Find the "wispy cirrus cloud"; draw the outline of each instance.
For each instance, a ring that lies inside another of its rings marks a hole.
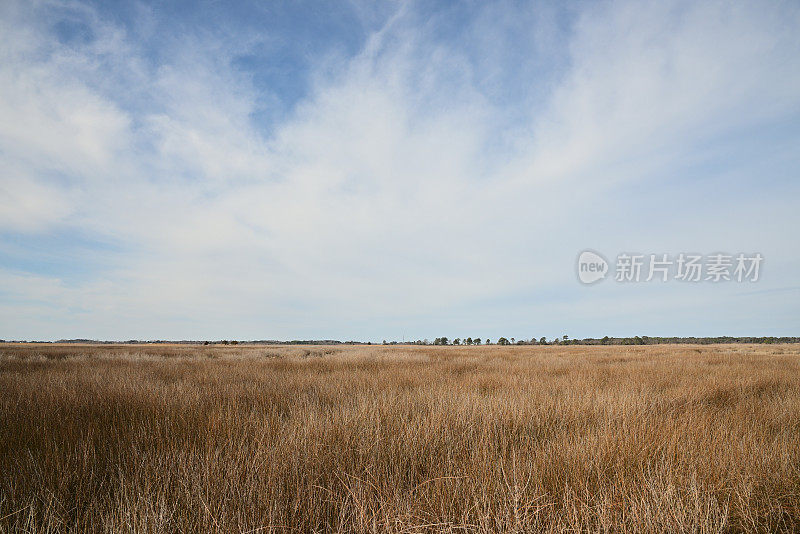
[[[77,235],[112,245],[77,259],[68,238],[61,240],[58,252],[87,275],[67,277],[50,263],[38,269],[20,246],[0,248],[0,313],[7,337],[201,338],[327,337],[380,339],[401,331],[421,338],[458,328],[495,337],[512,330],[531,335],[574,328],[580,336],[648,328],[653,333],[698,333],[695,320],[732,297],[733,287],[701,294],[682,287],[669,313],[633,311],[675,287],[617,296],[610,286],[592,294],[578,293],[571,268],[575,253],[585,247],[672,249],[679,247],[763,250],[774,264],[772,283],[784,287],[800,259],[798,247],[787,242],[785,229],[800,222],[789,204],[797,189],[796,175],[800,83],[798,27],[800,10],[791,3],[605,3],[564,7],[544,4],[428,7],[415,3],[334,9],[324,47],[308,35],[302,18],[241,8],[213,28],[181,13],[162,14],[141,6],[116,21],[102,5],[52,2],[7,4],[2,14],[3,51],[0,66],[0,232],[6,236]],[[591,312],[615,298],[630,303],[626,329]],[[782,333],[797,321],[798,307],[782,301],[774,328]],[[731,314],[712,327],[745,334],[747,315]],[[246,14],[265,17],[265,28],[241,22]],[[293,72],[301,83],[278,85]],[[757,314],[766,303],[748,303]],[[292,48],[292,36],[306,36]],[[168,36],[155,29],[175,28]]]

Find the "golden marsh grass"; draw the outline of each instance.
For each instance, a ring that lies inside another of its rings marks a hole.
[[[0,532],[559,532],[767,532],[800,530],[800,349],[797,345],[465,347],[356,346],[18,345],[0,345]]]

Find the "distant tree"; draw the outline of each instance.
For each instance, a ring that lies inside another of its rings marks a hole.
[[[461,343],[461,342],[460,338],[456,338],[453,340],[453,344],[456,345],[460,345]]]
[[[480,345],[481,343],[481,338],[475,338],[473,341],[475,345]]]
[[[539,343],[543,345],[547,345],[546,337],[542,336],[539,341]]]
[[[610,339],[607,335],[603,337],[601,341],[601,344],[605,345],[609,343]]]
[[[485,344],[490,345],[491,343],[490,339],[488,337],[485,342]]]
[[[469,338],[466,338],[465,343],[468,345],[472,345],[473,343],[473,339],[471,337],[467,337]]]
[[[500,337],[497,342],[497,344],[502,345],[509,345],[510,343],[508,339],[504,337]]]
[[[515,338],[513,337],[512,336],[511,341],[512,344],[515,343]]]

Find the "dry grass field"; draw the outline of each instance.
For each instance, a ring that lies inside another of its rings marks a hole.
[[[800,347],[787,345],[647,346],[642,347],[518,346],[509,347],[257,346],[53,346],[0,344],[0,532],[565,532],[751,532],[800,531]]]

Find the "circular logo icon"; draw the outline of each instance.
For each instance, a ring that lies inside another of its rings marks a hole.
[[[598,253],[590,250],[585,250],[579,254],[577,262],[577,272],[580,282],[584,284],[591,284],[599,281],[605,278],[609,268],[608,263],[605,258]]]

